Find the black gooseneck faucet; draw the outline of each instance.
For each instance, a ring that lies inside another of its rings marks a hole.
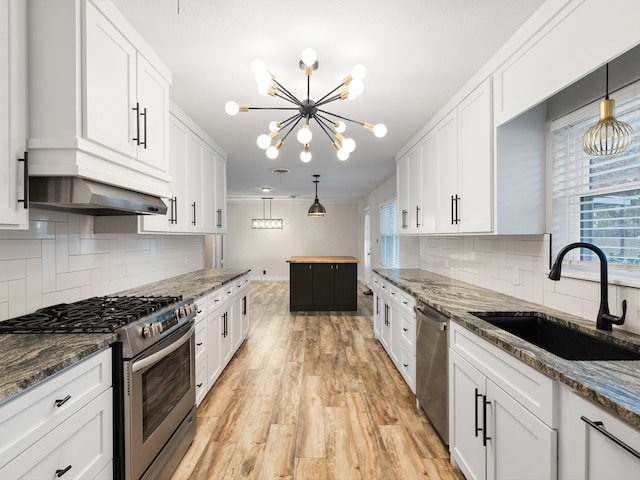
[[[612,331],[612,324],[620,325],[624,324],[626,313],[627,304],[626,300],[622,300],[622,316],[618,317],[610,314],[608,303],[608,266],[607,259],[603,251],[595,245],[583,242],[576,242],[568,245],[560,250],[548,276],[548,278],[554,281],[559,281],[561,276],[561,266],[564,256],[571,250],[578,248],[583,248],[591,250],[598,256],[600,263],[600,288],[601,292],[600,299],[600,305],[596,322],[596,328],[608,331]]]

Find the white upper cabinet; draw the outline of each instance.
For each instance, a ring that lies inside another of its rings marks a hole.
[[[215,163],[214,182],[213,186],[215,194],[215,207],[216,217],[215,224],[216,230],[212,233],[226,233],[227,229],[226,196],[226,159],[216,153],[215,158]],[[206,188],[210,190],[210,185]],[[210,182],[210,177],[206,177],[207,178]]]
[[[162,197],[169,197],[168,148],[169,96],[171,73],[109,0],[61,0],[54,2],[46,0],[29,0],[29,128],[30,174],[38,176],[79,176]]]
[[[423,172],[427,175],[435,175],[437,179],[437,197],[435,205],[424,205],[429,209],[435,209],[435,233],[454,233],[458,231],[458,222],[457,205],[459,201],[458,176],[459,167],[458,160],[458,135],[457,112],[455,109],[435,127],[435,133],[437,145],[436,152],[436,172]]]
[[[24,181],[28,158],[25,162],[27,120],[26,69],[26,9],[23,0],[0,0],[0,229],[28,229],[28,211],[24,202],[27,191]]]

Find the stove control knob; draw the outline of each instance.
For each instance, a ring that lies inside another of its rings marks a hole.
[[[147,324],[142,328],[142,332],[141,333],[143,338],[150,338],[153,336],[151,328],[151,324]]]

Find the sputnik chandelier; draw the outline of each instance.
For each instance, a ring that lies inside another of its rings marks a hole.
[[[337,153],[338,160],[348,160],[350,154],[355,150],[355,141],[342,135],[346,129],[345,121],[360,125],[380,139],[386,135],[387,129],[385,125],[359,122],[324,110],[325,105],[338,100],[353,99],[363,93],[364,85],[362,81],[366,74],[366,68],[361,65],[355,65],[351,74],[344,78],[339,85],[318,100],[313,100],[310,95],[310,76],[318,67],[317,54],[313,49],[307,48],[302,51],[299,67],[304,70],[307,77],[307,90],[306,99],[300,100],[278,82],[274,75],[268,71],[264,62],[256,59],[252,64],[252,72],[255,74],[259,92],[263,95],[278,97],[293,105],[286,107],[251,107],[247,105],[240,105],[232,101],[226,102],[225,109],[230,116],[251,110],[273,110],[296,111],[293,115],[281,121],[274,121],[269,124],[269,133],[260,135],[257,139],[258,146],[266,151],[267,158],[276,159],[280,149],[291,132],[302,122],[296,136],[303,147],[300,157],[301,161],[307,163],[312,159],[310,144],[313,135],[310,126],[313,119],[328,137]],[[286,130],[285,134],[272,145],[280,133]]]

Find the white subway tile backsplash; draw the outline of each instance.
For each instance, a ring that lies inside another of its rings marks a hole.
[[[117,293],[124,290],[203,268],[204,264],[203,236],[140,235],[118,234],[93,234],[93,217],[42,210],[31,210],[30,231],[0,231],[0,320],[32,312],[41,307],[63,302],[71,302],[90,297]]]
[[[535,236],[477,236],[455,237],[421,237],[420,242],[420,268],[562,311],[595,321],[600,302],[600,288],[598,282],[564,276],[557,283],[548,279],[550,239],[549,235]],[[623,298],[628,300],[627,319],[623,329],[640,334],[640,289],[627,286],[609,285],[609,305],[612,313],[620,315],[620,305]],[[517,285],[515,285],[514,270],[517,270]]]

